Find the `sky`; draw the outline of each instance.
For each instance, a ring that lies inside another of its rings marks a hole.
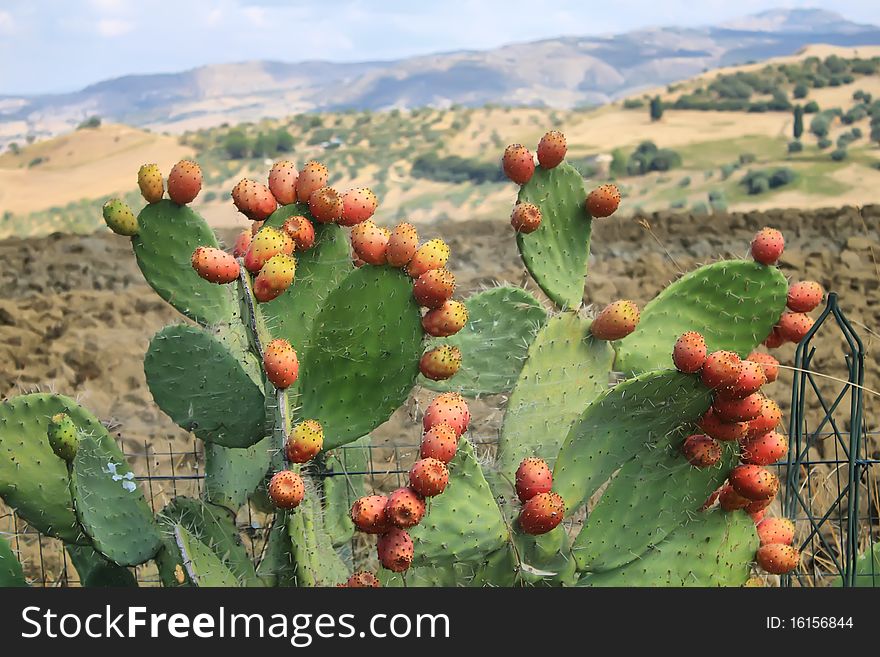
[[[0,0],[0,95],[73,91],[100,80],[136,73],[174,72],[208,64],[261,59],[295,62],[310,59],[353,61],[388,59],[459,49],[486,49],[509,43],[566,35],[588,35],[617,33],[646,27],[711,25],[768,9],[818,7],[833,10],[856,22],[880,24],[879,0],[635,0],[440,0]]]

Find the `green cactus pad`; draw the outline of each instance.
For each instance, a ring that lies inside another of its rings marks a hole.
[[[325,471],[330,475],[323,478],[325,524],[333,545],[338,547],[350,541],[354,533],[354,527],[350,515],[351,506],[355,500],[366,495],[365,474],[348,474],[369,472],[370,448],[370,436],[365,436],[350,444],[332,451],[326,456]]]
[[[288,526],[296,572],[296,578],[298,586],[317,587],[330,587],[345,582],[349,576],[349,571],[334,549],[330,537],[325,528],[322,508],[314,487],[308,486],[305,498],[299,507],[288,513],[289,518]]]
[[[266,587],[287,587],[296,585],[296,578],[295,565],[292,558],[292,545],[288,528],[288,516],[286,512],[280,511],[275,515],[256,573]]]
[[[210,443],[205,443],[205,499],[210,503],[222,506],[234,513],[240,509],[263,480],[269,468],[272,450],[276,448],[271,437],[267,437],[247,448],[229,448]]]
[[[377,576],[382,587],[392,588],[409,587],[432,588],[461,586],[461,581],[458,572],[464,564],[443,564],[445,565],[432,566],[412,567],[403,573],[397,573],[384,569],[380,569]]]
[[[543,221],[537,230],[529,234],[518,233],[516,239],[524,263],[534,279],[551,300],[562,308],[577,308],[582,301],[590,247],[592,220],[585,210],[586,192],[581,174],[567,162],[549,170],[537,167],[530,181],[520,189],[517,202],[532,203],[540,209]]]
[[[430,499],[427,513],[421,523],[409,531],[415,546],[414,566],[433,565],[454,562],[481,562],[487,554],[498,549],[508,540],[509,532],[469,441],[463,437],[459,442],[458,453],[449,465],[450,479],[443,494]]]
[[[536,337],[529,348],[528,357],[508,403],[498,449],[498,461],[501,472],[509,477],[513,476],[522,459],[531,456],[543,457],[552,466],[572,423],[583,411],[587,404],[608,389],[610,372],[614,355],[609,343],[592,339],[589,333],[590,322],[573,313],[564,313],[550,319]]]
[[[220,587],[236,587],[240,586],[236,577],[210,548],[196,538],[184,527],[177,524],[174,528],[175,542],[179,551],[183,558],[183,565],[189,580],[196,586],[201,588]]]
[[[21,564],[5,538],[0,535],[0,588],[17,587],[24,587],[28,586]]]
[[[694,376],[668,370],[647,373],[621,383],[605,392],[591,402],[572,426],[557,459],[553,474],[554,489],[565,501],[567,514],[571,514],[593,494],[620,466],[648,446],[691,426],[710,406],[712,393]]]
[[[732,467],[739,461],[733,447],[726,446],[723,459],[713,468],[697,468],[690,465],[677,448],[685,431],[678,431],[660,440],[658,445],[644,449],[634,458],[623,465],[611,481],[587,519],[572,548],[578,570],[598,572],[612,570],[639,558],[650,546],[658,544],[679,527],[695,516],[707,497],[723,483]]]
[[[233,354],[216,339],[197,327],[178,325],[166,327],[154,336],[144,359],[144,369],[148,385],[158,406],[181,427],[192,432],[200,439],[226,447],[243,448],[251,446],[264,437],[265,410],[263,392],[248,375]]]
[[[682,526],[661,543],[638,559],[618,569],[605,572],[588,574],[579,581],[579,586],[656,587],[702,587],[741,586],[748,578],[750,564],[759,545],[754,524],[747,514],[740,512],[727,513],[717,510],[698,514],[694,520]]]
[[[165,300],[186,316],[205,326],[229,322],[235,310],[232,286],[214,284],[203,279],[192,269],[191,258],[194,251],[198,246],[218,247],[216,237],[203,218],[187,206],[180,206],[169,200],[163,200],[157,203],[147,205],[138,216],[139,233],[132,238],[132,244],[139,267],[150,286]]]
[[[137,581],[130,569],[107,560],[101,553],[88,546],[67,545],[66,549],[77,572],[82,586],[93,588],[133,588],[138,587]]]
[[[471,397],[508,392],[513,386],[522,369],[528,349],[536,333],[547,322],[547,314],[537,299],[525,290],[515,287],[498,287],[472,295],[465,302],[468,312],[468,322],[460,332],[448,338],[431,340],[427,348],[447,344],[458,347],[463,355],[461,369],[451,378],[444,381],[433,381],[420,375],[419,385],[439,392],[456,391]]]
[[[47,394],[30,394],[12,398],[0,404],[0,497],[34,528],[44,534],[58,538],[67,543],[88,542],[76,520],[66,463],[55,455],[50,447],[47,432],[52,416],[62,412],[68,414],[79,430],[98,437],[108,448],[115,445],[98,419],[67,397]]]
[[[867,588],[880,588],[880,542],[875,542],[872,547],[866,548],[864,552],[858,556],[855,566],[855,586]],[[843,578],[839,577],[834,580],[832,587],[843,587]]]
[[[224,509],[195,499],[184,497],[175,497],[156,517],[166,534],[165,549],[157,558],[160,576],[165,586],[177,586],[176,566],[183,563],[183,557],[174,539],[174,528],[179,525],[183,527],[209,549],[230,571],[242,586],[259,586],[261,582],[256,574],[254,566],[245,548],[242,544],[232,515]]]
[[[412,296],[412,280],[397,268],[365,266],[355,270],[328,296],[315,320],[310,345],[300,355],[301,365],[298,400],[290,400],[300,407],[299,417],[319,419],[324,429],[325,437],[324,449],[332,449],[365,435],[389,418],[408,396],[418,373],[418,362],[422,352],[422,330],[419,310]]]
[[[572,586],[577,580],[576,563],[571,552],[570,541],[564,527],[560,526],[544,535],[532,536],[519,533],[514,533],[514,540],[520,562],[518,570],[518,577],[521,583],[528,585],[553,586]]]
[[[78,450],[70,469],[70,484],[74,499],[77,517],[96,549],[111,561],[124,566],[138,565],[153,557],[161,546],[161,537],[149,506],[124,457],[115,444],[81,432]]]
[[[739,260],[719,262],[702,267],[684,276],[669,286],[644,307],[639,324],[634,332],[619,342],[616,368],[630,374],[672,367],[672,349],[678,337],[688,331],[699,331],[706,340],[709,351],[729,350],[745,356],[765,339],[785,309],[788,287],[787,280],[778,268],[765,266],[752,261]]]

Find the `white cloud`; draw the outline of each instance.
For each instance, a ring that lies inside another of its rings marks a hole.
[[[264,8],[252,6],[242,8],[242,13],[253,26],[258,27],[267,27],[266,12]]]
[[[12,34],[15,28],[15,21],[10,13],[6,11],[0,11],[0,34]]]
[[[121,36],[133,30],[134,26],[131,22],[120,19],[102,19],[97,22],[97,30],[100,35],[109,38],[113,38]]]

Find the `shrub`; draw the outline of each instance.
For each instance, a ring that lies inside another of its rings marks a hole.
[[[818,113],[820,108],[816,101],[808,101],[804,106],[804,114]]]
[[[228,157],[232,159],[241,159],[245,157],[249,149],[249,141],[243,131],[239,129],[229,131],[224,140],[223,147],[226,152]]]
[[[788,148],[787,146],[788,153],[798,153],[803,151],[803,144],[799,141],[793,141],[788,143]]]
[[[709,215],[709,207],[707,203],[702,201],[698,201],[691,206],[691,210],[692,214],[699,216]]]
[[[459,156],[450,156],[441,158],[434,153],[418,156],[413,162],[411,172],[412,177],[444,182],[459,183],[470,182],[477,184],[488,182],[502,182],[505,177],[498,163],[490,163],[467,159]]]
[[[827,136],[829,131],[830,123],[829,119],[823,114],[819,114],[813,118],[810,124],[810,130],[817,138],[823,138]]]
[[[86,129],[95,129],[101,126],[102,119],[97,116],[93,116],[82,122],[77,126],[77,130]]]
[[[689,177],[684,177],[678,182],[678,186],[684,188],[690,186],[691,182],[691,178]]]
[[[625,99],[623,105],[624,109],[638,109],[644,107],[644,101],[640,98],[632,98],[628,99]]]
[[[833,143],[830,139],[826,138],[818,139],[817,146],[820,150],[828,149]]]
[[[743,153],[739,155],[738,160],[740,165],[744,165],[752,163],[756,161],[756,155],[749,153]]]
[[[670,209],[682,209],[686,207],[687,203],[686,199],[678,199],[670,202]]]
[[[846,148],[838,148],[831,152],[830,156],[833,161],[844,161],[847,157],[847,152]]]
[[[793,95],[795,99],[801,99],[805,98],[808,94],[808,88],[806,84],[802,83],[798,83],[794,88]]]

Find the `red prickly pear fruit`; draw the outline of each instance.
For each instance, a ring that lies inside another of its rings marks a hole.
[[[452,427],[459,437],[467,430],[471,417],[468,405],[460,393],[448,392],[441,394],[434,398],[428,406],[423,419],[423,427],[425,431],[430,430],[433,426],[444,423]]]
[[[347,581],[344,587],[353,588],[379,588],[382,586],[376,576],[369,572],[365,571],[359,571],[351,575]]]
[[[764,519],[766,511],[764,508],[754,512],[750,512],[746,509],[747,512],[753,522],[757,525]]]
[[[294,383],[297,379],[299,366],[297,354],[289,342],[283,339],[275,339],[268,343],[264,351],[263,364],[268,378],[277,389],[285,389]]]
[[[824,295],[824,291],[821,285],[814,281],[801,281],[790,286],[787,297],[787,307],[794,312],[806,313],[812,311],[818,307],[822,300]]]
[[[164,182],[160,171],[158,165],[154,164],[145,164],[140,167],[138,173],[138,185],[143,197],[148,203],[152,204],[162,200],[164,193]]]
[[[285,232],[272,227],[265,227],[254,236],[244,259],[245,268],[252,273],[256,273],[260,271],[270,258],[278,254],[290,255],[293,253],[294,245],[293,241]]]
[[[698,422],[699,428],[705,433],[716,440],[724,442],[738,440],[747,435],[748,425],[746,422],[724,422],[711,407],[702,417]]]
[[[460,368],[462,360],[462,355],[459,347],[448,345],[441,345],[425,353],[421,358],[419,364],[419,368],[422,375],[429,379],[436,381],[445,380],[450,378],[457,373]]]
[[[747,433],[748,437],[754,437],[762,435],[777,428],[782,419],[782,412],[777,403],[773,400],[765,397],[761,403],[760,414],[755,418],[749,421]]]
[[[534,173],[535,167],[534,159],[532,153],[520,144],[511,144],[505,150],[502,159],[502,168],[505,175],[512,181],[519,185],[524,185],[528,183]]]
[[[768,335],[763,342],[763,345],[770,349],[778,348],[784,344],[785,340],[781,334],[775,326]]]
[[[716,351],[709,354],[702,368],[702,381],[708,388],[713,389],[728,387],[735,384],[739,376],[741,368],[741,359],[736,353],[728,351]]]
[[[716,393],[718,398],[729,399],[743,399],[759,391],[762,386],[767,382],[766,375],[761,364],[749,360],[745,360],[740,362],[740,373],[735,383],[731,386],[718,389]]]
[[[406,529],[416,525],[423,519],[426,509],[424,498],[409,487],[401,487],[390,494],[385,509],[385,516],[391,524],[402,529]]]
[[[788,573],[797,568],[800,560],[800,555],[799,551],[791,546],[777,543],[760,546],[756,553],[756,561],[759,567],[771,574],[780,575]]]
[[[672,359],[677,370],[684,373],[696,373],[702,368],[707,356],[707,348],[705,340],[700,333],[694,331],[690,331],[681,335],[674,345]]]
[[[747,360],[758,363],[762,366],[767,382],[771,383],[777,380],[779,369],[779,361],[774,357],[772,355],[760,352],[753,352],[748,355]]]
[[[438,459],[426,458],[415,462],[410,471],[409,476],[410,487],[417,493],[424,497],[432,497],[441,494],[448,484],[449,474],[446,464]]]
[[[744,510],[750,514],[755,514],[759,512],[764,510],[772,504],[775,496],[764,499],[752,501],[749,504]]]
[[[297,199],[296,194],[296,185],[298,174],[295,164],[287,160],[282,160],[274,163],[268,175],[268,186],[273,196],[279,204],[284,205],[295,203]]]
[[[273,256],[264,264],[254,282],[254,295],[258,302],[264,303],[275,299],[290,287],[295,277],[296,261],[292,256],[281,253]]]
[[[193,268],[201,278],[213,283],[223,284],[235,281],[239,275],[239,265],[233,256],[217,248],[209,247],[199,247],[192,253],[191,262]]]
[[[300,464],[306,463],[319,453],[323,447],[324,435],[322,425],[316,420],[310,419],[301,422],[294,426],[287,440],[285,447],[286,459],[291,462]]]
[[[618,300],[606,306],[596,317],[589,328],[594,339],[612,341],[621,339],[632,333],[638,324],[640,317],[639,309],[634,302],[627,300]]]
[[[559,165],[565,157],[567,150],[567,145],[565,135],[559,131],[553,130],[544,134],[539,143],[537,149],[537,156],[540,166],[546,169],[552,169]]]
[[[238,182],[232,191],[233,202],[237,209],[249,219],[253,221],[262,221],[271,215],[277,207],[277,201],[267,186],[245,178]]]
[[[527,457],[521,462],[515,474],[515,487],[518,498],[524,503],[539,494],[552,492],[552,473],[547,463],[542,459],[534,457]]]
[[[407,265],[407,272],[411,278],[417,278],[429,270],[444,268],[448,261],[450,254],[450,248],[443,240],[436,238],[427,242],[420,247]]]
[[[346,191],[342,197],[342,201],[343,205],[341,217],[337,222],[341,225],[350,227],[368,219],[372,217],[376,210],[378,205],[378,199],[372,190],[368,188],[357,188]]]
[[[746,509],[749,505],[751,501],[737,493],[729,483],[722,487],[718,497],[719,505],[724,511],[732,511]]]
[[[788,440],[783,436],[773,430],[762,435],[746,438],[740,441],[742,463],[757,465],[770,465],[776,463],[788,453]]]
[[[564,501],[557,493],[545,492],[536,495],[525,502],[518,518],[519,525],[523,532],[530,535],[538,535],[547,533],[557,527],[564,517],[565,509]]]
[[[586,206],[588,215],[594,218],[605,218],[611,215],[618,209],[621,198],[620,192],[616,185],[612,184],[604,184],[591,191],[587,197]]]
[[[729,399],[716,396],[713,402],[713,408],[718,417],[723,421],[730,422],[747,422],[756,418],[761,414],[763,400],[765,397],[759,393],[754,393],[742,399]]]
[[[404,222],[397,225],[392,232],[387,245],[387,261],[389,265],[400,268],[406,267],[415,255],[418,249],[418,234],[416,228],[412,224]]]
[[[453,294],[455,287],[455,276],[448,270],[444,268],[428,270],[416,279],[413,285],[413,295],[419,305],[426,308],[433,309],[441,307]]]
[[[515,231],[520,233],[529,234],[533,232],[539,228],[542,220],[542,215],[540,209],[534,204],[521,202],[516,204],[511,214],[510,222]]]
[[[102,208],[102,215],[107,226],[116,234],[126,236],[133,236],[137,234],[139,228],[138,221],[130,207],[119,198],[115,198],[107,201]]]
[[[276,473],[271,479],[268,488],[268,494],[271,501],[277,508],[286,509],[292,509],[297,507],[303,500],[305,493],[305,489],[303,481],[299,474],[287,470],[283,470]]]
[[[329,171],[324,164],[314,161],[310,161],[305,164],[303,168],[299,173],[296,183],[296,188],[297,200],[302,203],[307,203],[312,193],[317,190],[326,186],[329,178]]]
[[[359,531],[370,534],[381,534],[387,531],[389,524],[385,514],[386,505],[389,499],[382,495],[370,495],[357,499],[352,506],[350,516],[355,526]]]
[[[784,238],[782,233],[775,229],[765,227],[756,234],[751,243],[751,254],[755,261],[765,265],[771,265],[775,263],[783,253],[784,247]]]
[[[383,567],[390,571],[398,573],[406,571],[410,566],[414,557],[414,544],[408,533],[403,529],[392,527],[379,538],[377,545],[378,558]]]
[[[681,450],[683,454],[690,464],[699,468],[706,468],[714,466],[720,461],[722,454],[722,447],[716,440],[705,434],[695,434],[687,437],[682,445]]]
[[[289,218],[285,221],[282,227],[283,231],[293,240],[295,250],[300,251],[305,251],[309,249],[314,245],[315,239],[314,225],[305,217],[301,215],[297,215]]]
[[[809,316],[804,313],[796,313],[787,311],[782,314],[776,328],[780,336],[786,341],[796,344],[803,340],[814,324],[814,320]]]
[[[334,189],[329,187],[322,187],[312,192],[308,202],[310,214],[320,223],[333,223],[339,220],[342,215],[343,203],[342,199]]]
[[[779,544],[792,545],[795,533],[795,526],[793,522],[786,518],[766,518],[759,523],[756,528],[761,545]]]
[[[738,494],[752,501],[768,499],[775,496],[779,487],[778,476],[761,466],[745,464],[737,466],[729,473],[729,480],[730,484]]]
[[[439,308],[431,310],[422,317],[422,325],[425,332],[434,337],[447,337],[453,335],[462,329],[467,322],[468,314],[466,306],[461,302],[449,299]]]
[[[252,239],[252,234],[249,229],[245,229],[238,236],[233,247],[232,255],[236,258],[244,257],[248,250]]]
[[[185,205],[193,201],[201,190],[202,182],[202,173],[198,164],[190,160],[181,160],[172,167],[167,183],[169,198],[179,205]]]
[[[354,226],[351,231],[351,241],[353,249],[358,258],[369,264],[380,265],[386,263],[386,256],[387,246],[390,234],[387,229],[377,226],[373,221],[368,219]]]
[[[718,489],[713,491],[700,507],[700,511],[705,511],[712,507],[715,504],[719,497],[722,489]]]
[[[455,430],[449,424],[443,423],[433,425],[423,436],[420,448],[420,459],[433,458],[441,461],[447,464],[453,460],[457,451],[458,435]]]

